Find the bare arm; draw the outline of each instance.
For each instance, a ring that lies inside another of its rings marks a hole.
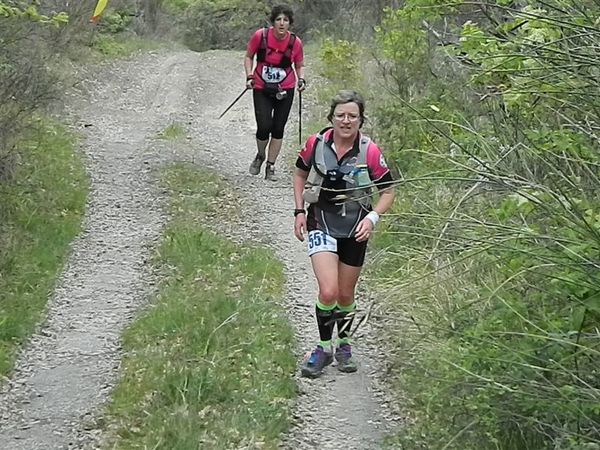
[[[377,213],[377,217],[381,214],[387,212],[392,205],[395,197],[395,192],[393,187],[387,187],[379,191],[379,199],[373,208],[373,212]],[[358,242],[368,240],[375,226],[374,222],[367,216],[359,223],[356,229],[355,237]]]
[[[306,83],[304,80],[304,70],[303,61],[294,64],[294,68],[297,76],[298,82],[298,91],[300,92],[304,91],[306,87]]]
[[[295,168],[293,179],[293,184],[295,207],[297,209],[303,209],[304,207],[303,193],[307,177],[308,177],[308,172],[298,168]]]
[[[254,60],[254,54],[247,52],[246,53],[244,59],[244,66],[245,72],[247,77],[253,74]]]
[[[248,52],[246,52],[244,59],[244,68],[246,75],[246,87],[250,89],[253,87],[253,80],[248,78],[253,75],[254,61],[254,54],[252,54]]]
[[[386,187],[379,192],[379,199],[377,203],[373,208],[373,212],[374,211],[381,215],[388,211],[392,205],[394,201],[395,196],[395,192],[393,187]]]
[[[296,168],[293,177],[293,185],[295,209],[304,209],[304,204],[303,193],[306,180],[308,176],[308,172],[298,168]],[[295,216],[294,230],[294,234],[299,241],[304,241],[304,235],[306,231],[306,214],[299,214]]]
[[[294,64],[294,67],[298,78],[304,78],[304,68],[303,61],[301,61]]]

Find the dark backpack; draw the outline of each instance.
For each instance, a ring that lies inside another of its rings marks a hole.
[[[289,33],[291,34],[289,42],[287,47],[282,57],[281,62],[276,66],[282,68],[288,68],[292,65],[291,59],[291,55],[294,44],[295,44],[296,36],[294,33]],[[267,44],[268,28],[262,28],[262,37],[260,46],[257,52],[257,61],[264,62],[266,58]]]

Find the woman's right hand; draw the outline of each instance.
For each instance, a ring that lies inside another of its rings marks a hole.
[[[305,238],[306,237],[304,237],[306,229],[306,219],[305,214],[298,214],[295,218],[294,230],[294,234],[299,241],[303,242]]]
[[[246,88],[249,89],[253,89],[254,87],[254,79],[250,77],[248,77],[246,81]]]

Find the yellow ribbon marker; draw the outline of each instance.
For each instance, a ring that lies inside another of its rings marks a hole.
[[[91,22],[96,23],[99,19],[100,16],[106,7],[108,3],[108,0],[98,0],[98,2],[95,8],[93,15],[91,19]]]

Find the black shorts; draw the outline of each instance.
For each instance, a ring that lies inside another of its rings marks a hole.
[[[338,255],[339,261],[347,265],[355,267],[362,267],[364,263],[367,246],[367,241],[362,242],[358,242],[353,238],[336,238],[337,244],[337,252],[334,252]]]
[[[337,238],[337,252],[340,262],[355,267],[362,267],[364,263],[368,241],[357,242],[355,238]]]

